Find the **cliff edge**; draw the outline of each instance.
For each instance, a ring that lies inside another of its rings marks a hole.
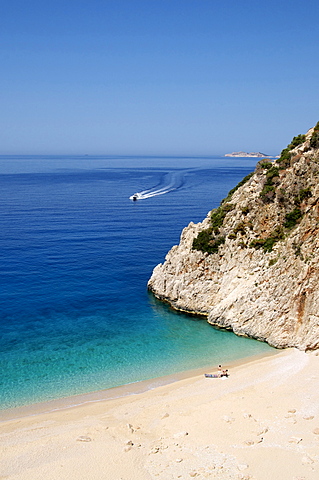
[[[168,302],[174,309],[207,316],[208,323],[221,327],[231,329],[237,334],[248,336],[264,341],[276,347],[296,347],[302,350],[319,350],[319,123],[304,135],[298,135],[282,152],[280,158],[271,162],[267,159],[259,161],[254,172],[232,190],[217,209],[212,210],[204,221],[198,224],[191,223],[182,232],[179,245],[173,247],[167,255],[164,263],[156,266],[147,286],[158,299]]]

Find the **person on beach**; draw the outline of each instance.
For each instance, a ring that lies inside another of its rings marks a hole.
[[[218,368],[217,374],[209,374],[207,373],[203,375],[207,378],[227,378],[229,376],[228,371],[228,369],[222,370],[222,365],[219,365]]]

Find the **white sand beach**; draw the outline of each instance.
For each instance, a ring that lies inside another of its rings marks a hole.
[[[71,480],[148,480],[152,479],[173,480],[180,479],[275,480],[319,480],[319,357],[291,349],[231,367],[229,378],[206,378],[202,375],[185,379],[141,393],[104,401],[88,403],[76,407],[61,409],[47,413],[36,413],[15,419],[3,419],[0,425],[1,457],[0,479],[21,480]]]

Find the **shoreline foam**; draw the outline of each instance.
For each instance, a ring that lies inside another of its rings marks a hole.
[[[2,421],[14,420],[25,417],[40,415],[79,407],[88,404],[102,402],[135,395],[167,385],[173,384],[182,380],[189,379],[202,375],[208,371],[216,370],[217,366],[208,365],[204,367],[188,370],[177,373],[135,382],[105,389],[81,394],[58,398],[46,401],[29,404],[16,407],[0,409],[0,426]],[[273,350],[227,362],[227,368],[233,368],[237,366],[253,362],[262,358],[278,354],[280,350],[273,349]]]

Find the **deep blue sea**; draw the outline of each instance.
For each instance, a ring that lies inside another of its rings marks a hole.
[[[0,249],[1,253],[0,276],[0,302],[1,408],[14,407],[57,398],[94,391],[233,360],[268,351],[270,346],[250,339],[237,337],[233,333],[215,329],[203,320],[177,313],[155,299],[147,290],[147,282],[155,266],[163,260],[168,250],[179,241],[181,231],[191,221],[200,222],[242,178],[254,169],[257,160],[251,158],[185,157],[29,156],[0,157]],[[138,191],[142,199],[134,202],[128,198]]]

